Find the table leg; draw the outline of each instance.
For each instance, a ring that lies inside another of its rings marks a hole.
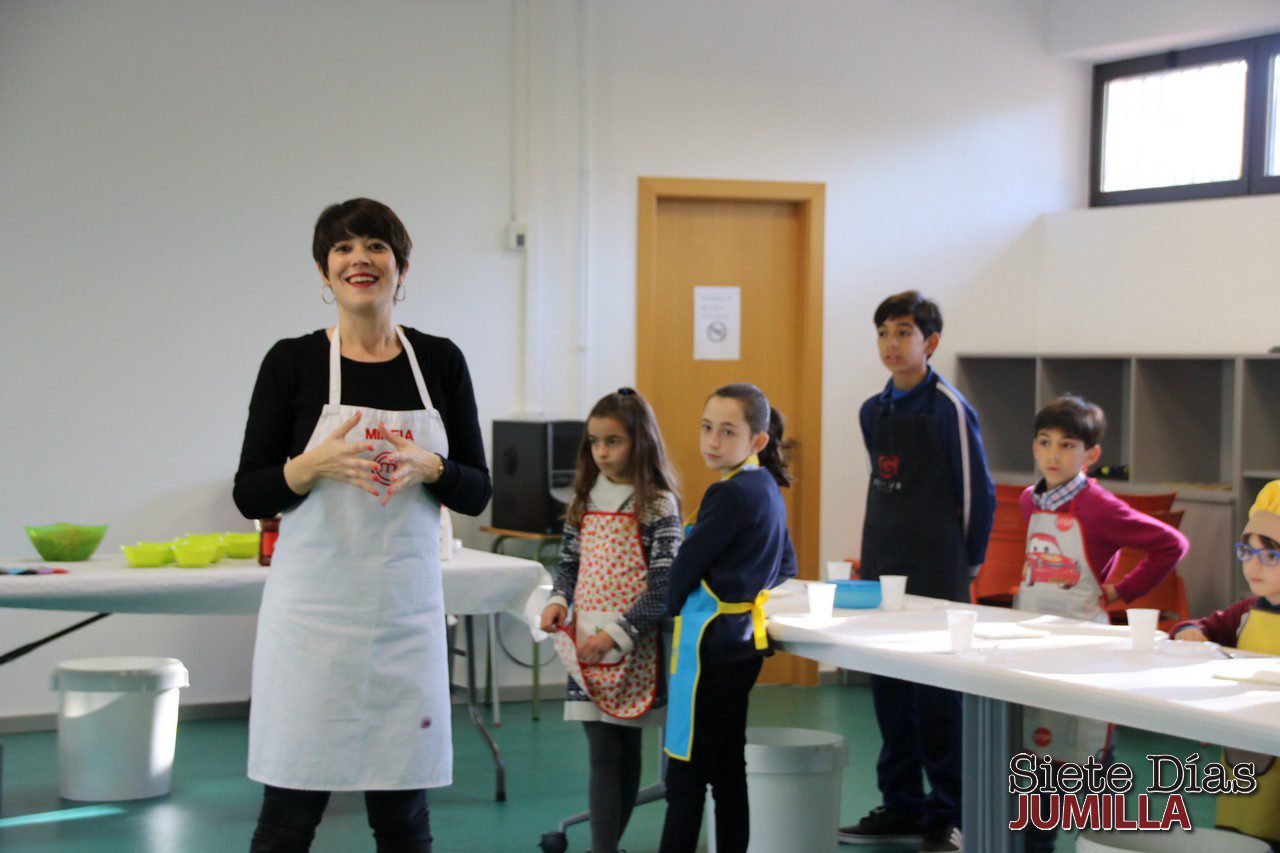
[[[502,754],[496,742],[483,723],[480,712],[476,704],[475,640],[474,631],[474,618],[471,614],[463,616],[467,646],[467,683],[468,711],[473,724],[487,744],[492,754],[496,779],[496,801],[502,802],[506,801],[505,780],[505,769]]]
[[[1014,819],[1014,797],[1008,790],[1008,762],[1014,751],[1014,738],[1017,708],[1009,703],[968,694],[963,695],[963,791],[962,822],[965,848],[990,853],[1021,853],[1023,846],[1022,834],[1008,830],[1009,823]]]
[[[539,643],[535,640],[531,640],[532,674],[532,721],[540,721],[540,656]]]
[[[486,614],[487,622],[488,677],[486,680],[492,687],[491,706],[495,727],[501,727],[500,683],[500,674],[498,670],[496,625],[495,614]]]

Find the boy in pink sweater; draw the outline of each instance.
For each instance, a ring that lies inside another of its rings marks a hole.
[[[1132,601],[1150,591],[1171,572],[1187,551],[1187,539],[1172,527],[1129,506],[1083,473],[1100,458],[1105,417],[1100,407],[1075,396],[1064,396],[1049,403],[1035,416],[1033,454],[1042,480],[1022,493],[1019,503],[1028,522],[1027,553],[1015,608],[1106,623],[1105,605],[1116,600]],[[1083,762],[1104,747],[1107,739],[1107,723],[1032,707],[1023,707],[1023,749],[1061,761]],[[1110,579],[1123,546],[1145,550],[1148,556],[1120,581]],[[1025,850],[1035,853],[1054,850],[1056,832],[1028,829]]]

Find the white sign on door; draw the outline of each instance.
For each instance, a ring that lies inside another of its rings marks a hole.
[[[741,327],[741,289],[737,287],[715,286],[695,286],[694,291],[694,360],[736,361],[740,359]]]

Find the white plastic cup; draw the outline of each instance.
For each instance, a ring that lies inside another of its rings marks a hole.
[[[880,575],[880,581],[882,601],[881,608],[886,611],[895,611],[903,609],[907,577],[900,575]]]
[[[961,609],[948,609],[946,612],[951,648],[953,652],[966,652],[971,649],[976,615],[976,611]]]
[[[1126,612],[1130,629],[1132,647],[1133,651],[1153,651],[1156,630],[1160,611],[1152,608],[1128,608]]]
[[[833,612],[835,595],[837,588],[835,584],[815,582],[808,584],[808,600],[810,616],[816,619],[831,619]]]
[[[826,581],[845,580],[850,580],[852,572],[852,564],[847,561],[828,561],[826,564]]]

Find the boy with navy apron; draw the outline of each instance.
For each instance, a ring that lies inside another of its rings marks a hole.
[[[934,372],[927,362],[938,346],[943,321],[937,305],[913,290],[886,298],[874,313],[881,361],[892,375],[883,392],[863,403],[859,420],[872,463],[861,551],[861,578],[875,580],[883,574],[907,575],[907,593],[966,602],[971,576],[983,560],[993,518],[994,486],[988,472],[976,415],[961,395]],[[873,700],[883,743],[877,766],[877,780],[884,802],[856,824],[840,829],[840,842],[857,844],[920,842],[922,851],[956,851],[961,849],[961,701],[957,692],[881,676],[870,676]],[[931,790],[926,796],[922,777],[927,776]]]

